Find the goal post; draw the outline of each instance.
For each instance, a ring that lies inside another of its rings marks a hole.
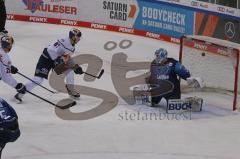
[[[217,92],[221,92],[233,95],[232,96],[232,109],[235,110],[238,108],[238,104],[240,104],[240,100],[238,101],[240,91],[239,76],[239,61],[240,45],[235,43],[224,40],[221,40],[214,38],[203,36],[181,36],[181,42],[180,49],[179,60],[190,72],[193,77],[201,77],[204,81],[205,87],[200,91]],[[181,79],[181,87],[186,88],[188,87],[185,81]]]

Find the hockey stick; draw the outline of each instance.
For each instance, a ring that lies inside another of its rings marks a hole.
[[[55,92],[39,84],[28,77],[23,74],[19,72],[16,73],[27,79],[39,86],[48,91],[54,94],[58,92]],[[4,66],[8,67],[9,66],[5,64],[1,61]]]
[[[76,105],[76,101],[72,101],[71,103],[66,104],[62,106],[58,105],[54,103],[52,103],[52,102],[37,95],[29,91],[25,91],[32,95],[50,104],[58,108],[63,109],[67,109],[75,105]]]
[[[84,73],[90,76],[95,77],[99,79],[100,79],[104,72],[104,69],[102,69],[98,76],[93,75],[89,73],[85,72]]]
[[[23,74],[19,72],[16,73],[18,74],[25,78],[29,80],[35,84],[50,92],[54,94],[58,92],[55,92],[39,84],[33,80]]]
[[[59,75],[66,71],[68,69],[72,69],[73,70],[79,67],[79,66],[80,65],[76,64],[73,66],[68,67],[66,68],[64,64],[61,64],[57,66],[53,69],[57,75]],[[100,79],[104,72],[104,69],[102,69],[99,74],[100,75],[96,76],[87,72],[81,72],[84,73],[92,77],[94,77]]]

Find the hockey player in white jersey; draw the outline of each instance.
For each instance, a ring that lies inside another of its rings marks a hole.
[[[75,49],[75,45],[79,42],[82,35],[80,30],[75,28],[74,28],[70,30],[69,35],[67,38],[62,39],[58,40],[54,43],[45,48],[44,49],[38,61],[35,72],[35,77],[32,79],[37,83],[31,82],[26,83],[26,88],[29,92],[30,91],[35,87],[37,86],[36,83],[41,84],[42,84],[43,80],[48,78],[49,71],[55,67],[56,61],[59,61],[59,59],[66,64],[70,62],[71,58],[71,57],[74,53]],[[75,98],[79,98],[80,96],[79,92],[76,92],[73,87],[74,83],[74,72],[77,74],[81,74],[83,73],[82,69],[79,65],[75,65],[74,69],[69,69],[68,72],[66,79],[66,86],[69,95]],[[23,94],[18,92],[15,96],[15,98],[21,102]]]
[[[9,56],[8,55],[10,52],[12,48],[14,41],[12,37],[7,35],[3,35],[5,36],[1,37],[0,57],[0,80],[2,80],[7,84],[16,89],[19,93],[24,94],[25,94],[26,90],[26,88],[22,83],[18,83],[14,77],[13,78],[12,74],[16,74],[18,71],[18,69],[16,67],[12,66],[12,63]]]

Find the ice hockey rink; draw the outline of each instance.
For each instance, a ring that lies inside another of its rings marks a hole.
[[[225,159],[238,159],[240,155],[239,147],[240,143],[240,116],[238,112],[231,111],[231,102],[228,96],[223,94],[203,93],[205,103],[202,112],[196,112],[191,114],[192,120],[180,120],[164,117],[153,120],[143,118],[144,114],[151,113],[164,112],[163,108],[153,108],[141,105],[129,105],[119,98],[117,106],[112,110],[98,117],[87,120],[65,120],[58,117],[55,112],[54,107],[30,95],[26,95],[23,103],[18,104],[12,99],[16,91],[1,81],[0,88],[0,96],[6,100],[14,107],[18,114],[21,132],[21,137],[14,143],[7,144],[3,152],[2,159],[124,159]],[[128,61],[150,62],[154,57],[154,51],[161,47],[166,48],[172,57],[178,58],[179,46],[177,45],[138,36],[131,35],[84,28],[80,28],[83,35],[81,40],[76,47],[76,55],[83,54],[89,54],[96,55],[103,60],[103,68],[106,70],[101,79],[97,79],[92,82],[87,82],[83,80],[83,76],[76,76],[75,80],[77,84],[109,91],[118,96],[113,84],[111,77],[111,63],[113,55],[117,53],[125,53],[128,57]],[[66,26],[24,22],[7,21],[7,28],[13,36],[15,40],[15,44],[10,55],[14,65],[18,67],[19,71],[32,78],[37,61],[44,47],[59,38],[66,37],[71,26]],[[102,101],[93,97],[82,95],[76,106],[70,109],[74,112],[85,111],[92,109]],[[33,92],[53,102],[55,102],[68,95],[64,94],[52,94],[38,87]],[[109,40],[117,44],[115,49],[108,51],[104,50],[104,46]],[[119,48],[119,43],[124,40],[130,40],[132,44],[129,48],[125,49]],[[13,75],[21,82],[25,83],[28,81],[18,75]],[[144,70],[134,72],[130,75],[137,75],[145,72]],[[140,117],[130,118],[130,114],[140,115]],[[46,80],[43,85],[51,89]],[[191,94],[184,94],[184,96],[191,96]],[[220,107],[224,102],[226,106]]]

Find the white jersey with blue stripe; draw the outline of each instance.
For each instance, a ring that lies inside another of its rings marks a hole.
[[[56,60],[59,57],[61,57],[65,55],[69,55],[72,56],[73,52],[74,54],[75,48],[71,43],[70,39],[69,38],[65,38],[63,39],[57,40],[56,42],[47,47],[47,50],[52,60]]]

